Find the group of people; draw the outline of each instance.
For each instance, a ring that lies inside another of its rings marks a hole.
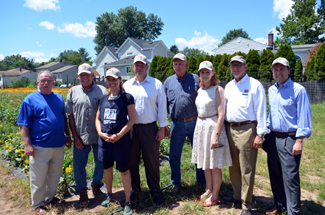
[[[178,53],[172,58],[175,75],[168,77],[164,83],[148,75],[149,62],[144,55],[135,55],[133,67],[136,76],[123,84],[120,71],[114,67],[105,72],[109,91],[93,82],[94,75],[91,66],[87,64],[80,65],[78,69],[78,78],[81,84],[70,89],[68,93],[65,107],[63,97],[52,91],[53,83],[53,75],[48,71],[39,72],[37,80],[38,90],[24,98],[17,122],[20,126],[26,154],[30,156],[30,179],[32,206],[37,214],[45,214],[47,204],[62,204],[55,196],[63,164],[64,146],[71,147],[70,129],[74,140],[73,153],[73,162],[76,192],[79,196],[80,207],[86,207],[89,202],[87,191],[86,168],[89,152],[93,151],[95,166],[92,183],[92,194],[104,206],[108,206],[113,198],[112,188],[114,163],[121,174],[125,193],[125,201],[124,214],[132,214],[131,199],[138,196],[141,192],[139,166],[141,155],[144,163],[147,182],[154,203],[158,205],[163,203],[159,171],[159,142],[166,137],[170,137],[170,146],[169,159],[171,171],[172,193],[178,193],[181,188],[181,155],[186,136],[190,139],[192,147],[192,161],[196,167],[196,179],[199,186],[206,187],[206,191],[195,199],[206,207],[219,203],[219,192],[222,181],[222,168],[228,166],[234,194],[231,198],[224,198],[223,202],[242,203],[242,214],[251,214],[253,189],[258,148],[263,148],[268,154],[268,165],[275,207],[268,215],[279,214],[286,210],[290,214],[298,214],[300,206],[300,191],[299,168],[303,139],[309,137],[312,131],[311,116],[308,93],[303,87],[289,78],[290,71],[289,62],[284,58],[277,58],[272,65],[272,73],[276,82],[269,90],[269,114],[267,118],[265,91],[261,83],[246,74],[247,65],[244,56],[234,56],[230,62],[230,69],[234,79],[226,85],[225,90],[220,86],[211,62],[205,60],[199,64],[198,75],[187,72],[188,63],[185,55]],[[100,190],[104,174],[107,194]],[[171,119],[171,130],[168,127],[167,113]]]

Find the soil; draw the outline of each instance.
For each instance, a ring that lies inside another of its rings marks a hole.
[[[63,213],[59,213],[63,209],[52,209],[49,214],[108,214],[106,209],[101,206],[99,201],[96,201],[93,196],[91,190],[88,190],[88,195],[90,199],[90,203],[88,208],[83,210],[79,209],[78,200],[79,200],[78,196],[73,196],[69,198],[65,199],[66,203],[63,210]],[[3,194],[5,193],[6,186],[0,186],[0,214],[13,215],[25,215],[34,214],[34,210],[31,208],[27,208],[20,206],[15,205],[14,201],[7,200]],[[313,204],[318,206],[318,208],[321,203],[321,212],[318,214],[325,214],[325,200],[317,204],[317,199],[318,193],[313,193],[306,190],[302,189],[301,194],[302,203],[302,207],[301,211],[305,213],[302,214],[311,214],[306,208],[307,204],[312,207]],[[232,207],[232,205],[221,202],[220,204],[209,208],[206,208],[207,214],[214,214],[227,215],[231,214],[233,215],[241,213],[241,209]],[[254,191],[254,199],[255,205],[260,204],[273,205],[273,198],[269,196],[268,192],[255,186]],[[170,214],[179,214],[179,209],[188,202],[177,201],[171,204],[164,204],[161,206],[169,209]],[[122,199],[124,195],[123,188],[113,189],[113,196],[118,199]],[[16,177],[11,174],[4,175],[0,174],[0,182],[4,182],[10,180],[14,180]],[[255,210],[257,209],[253,207],[254,215],[261,215],[265,213]],[[259,180],[264,179],[262,176],[258,176]],[[114,208],[119,209],[116,204]],[[140,213],[146,213],[146,211],[141,211]]]

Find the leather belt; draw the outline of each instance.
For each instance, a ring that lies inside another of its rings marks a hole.
[[[280,132],[270,131],[273,133],[278,137],[283,137],[289,135],[294,135],[297,133],[295,132]]]
[[[215,115],[204,117],[198,116],[198,118],[203,119],[211,118],[217,116],[217,114]]]
[[[182,119],[177,119],[178,121],[182,121],[187,122],[197,119],[197,116],[193,116],[195,117],[191,117]]]
[[[149,123],[139,123],[133,124],[136,126],[143,126],[151,124],[156,124],[156,121]]]
[[[226,122],[228,126],[229,125],[231,127],[239,127],[244,125],[251,124],[255,123],[257,121],[245,121],[243,122],[237,122],[239,123],[231,122]]]

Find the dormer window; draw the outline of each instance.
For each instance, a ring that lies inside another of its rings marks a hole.
[[[133,54],[133,52],[127,52],[127,54],[128,56]]]

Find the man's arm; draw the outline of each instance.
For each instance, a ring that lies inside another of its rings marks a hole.
[[[158,89],[158,100],[157,98],[158,111],[157,116],[158,114],[158,119],[160,127],[158,133],[157,131],[156,140],[159,141],[160,141],[164,139],[165,135],[165,127],[168,126],[169,123],[167,119],[167,100],[164,88],[164,87],[161,83],[161,85]]]
[[[71,147],[71,138],[69,129],[67,120],[65,120],[65,133],[67,137],[66,136],[66,141],[65,145],[69,150]]]
[[[34,150],[31,143],[30,144],[29,131],[29,127],[21,125],[20,127],[20,131],[24,144],[24,148],[26,155],[32,156],[35,157]]]
[[[68,114],[69,124],[70,129],[74,140],[74,143],[79,150],[80,148],[80,150],[84,148],[84,145],[81,139],[76,132],[75,126],[75,122],[73,114]]]

